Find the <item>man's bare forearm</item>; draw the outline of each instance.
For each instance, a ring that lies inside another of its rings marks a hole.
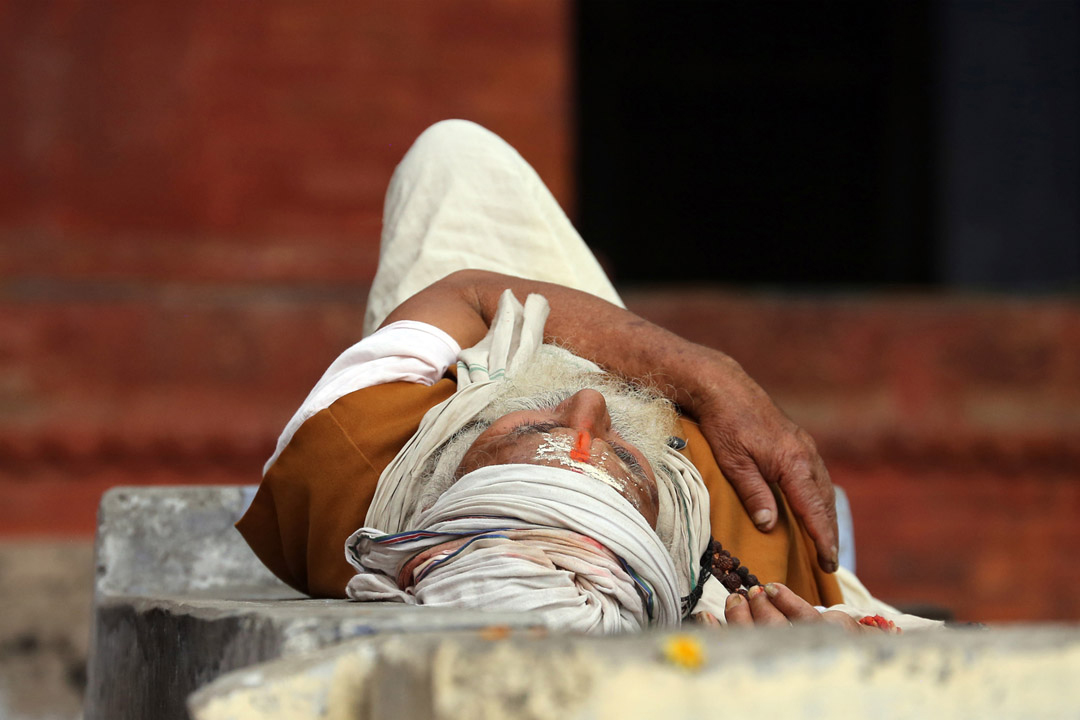
[[[456,272],[406,302],[388,318],[387,322],[402,318],[423,319],[417,314],[423,312],[430,322],[447,331],[463,347],[469,347],[482,339],[493,319],[501,294],[508,288],[522,301],[531,293],[542,294],[547,300],[551,309],[545,328],[545,341],[559,344],[596,363],[606,370],[625,378],[652,384],[695,418],[711,395],[727,391],[745,375],[738,363],[724,353],[691,342],[624,309],[595,296],[559,285],[477,270]],[[432,296],[422,302],[425,292]]]

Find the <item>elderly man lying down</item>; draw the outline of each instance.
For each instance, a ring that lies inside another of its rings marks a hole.
[[[380,265],[369,298],[363,338],[334,361],[288,424],[264,470],[263,484],[238,528],[262,561],[286,583],[312,596],[541,613],[551,628],[605,633],[675,625],[691,617],[712,624],[786,624],[791,621],[834,622],[854,628],[868,614],[905,628],[926,624],[874,600],[850,573],[837,570],[837,534],[831,481],[810,437],[783,414],[735,361],[720,352],[690,343],[631,314],[533,169],[493,133],[466,121],[445,121],[423,133],[395,171],[386,200]]]

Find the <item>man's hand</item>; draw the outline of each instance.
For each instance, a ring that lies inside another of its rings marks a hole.
[[[721,469],[738,494],[755,524],[763,531],[771,530],[777,522],[777,505],[768,483],[779,485],[794,513],[801,519],[815,543],[820,567],[827,572],[834,572],[838,565],[838,535],[834,492],[829,474],[810,435],[788,418],[734,360],[717,352],[694,400],[694,413]]]
[[[738,594],[730,595],[725,605],[725,617],[729,626],[737,627],[760,626],[785,627],[797,622],[808,623],[824,623],[836,625],[849,632],[860,633],[876,633],[878,629],[859,624],[855,619],[843,612],[837,611],[820,612],[785,586],[778,583],[771,583],[763,587],[757,586],[750,589],[748,601]]]

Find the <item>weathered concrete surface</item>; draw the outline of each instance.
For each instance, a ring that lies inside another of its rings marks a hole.
[[[93,548],[88,541],[24,540],[0,543],[0,696],[0,717],[5,720],[72,719],[80,716],[86,680],[86,665],[93,578]]]
[[[232,487],[190,487],[114,488],[103,496],[99,509],[96,555],[97,562],[95,591],[98,598],[124,595],[145,596],[208,592],[221,588],[245,587],[280,594],[296,594],[273,576],[251,552],[233,526],[250,502],[252,488]]]
[[[527,719],[713,717],[733,712],[761,717],[810,718],[1070,718],[1080,716],[1080,628],[1035,626],[983,631],[958,631],[906,636],[845,636],[820,628],[742,632],[697,632],[680,636],[688,647],[704,654],[700,668],[674,662],[669,643],[677,636],[657,633],[609,638],[516,634],[506,638],[492,634],[384,636],[352,641],[303,658],[278,661],[229,674],[193,695],[189,706],[195,720],[257,720],[312,718],[367,720]]]
[[[527,627],[536,622],[526,616],[431,610],[385,604],[361,604],[344,601],[285,599],[200,598],[175,596],[166,598],[115,597],[98,604],[95,618],[96,636],[87,702],[87,718],[186,718],[183,704],[190,693],[225,672],[270,659],[297,655],[360,636],[389,633],[452,631],[496,625]]]
[[[249,490],[236,487],[188,487],[180,488],[116,488],[105,495],[100,506],[96,564],[95,610],[86,704],[87,719],[186,718],[184,702],[189,693],[225,672],[274,658],[298,654],[355,637],[383,633],[451,631],[497,624],[523,628],[537,624],[530,616],[454,611],[435,612],[393,604],[364,604],[303,598],[273,577],[252,554],[232,525],[245,508]]]

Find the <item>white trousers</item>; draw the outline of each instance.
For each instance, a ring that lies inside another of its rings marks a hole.
[[[370,291],[363,329],[364,336],[370,335],[401,302],[440,279],[461,269],[487,270],[534,280],[550,282],[587,292],[624,307],[610,280],[534,169],[504,140],[473,122],[447,119],[434,125],[421,134],[393,173],[385,201],[379,265]]]

